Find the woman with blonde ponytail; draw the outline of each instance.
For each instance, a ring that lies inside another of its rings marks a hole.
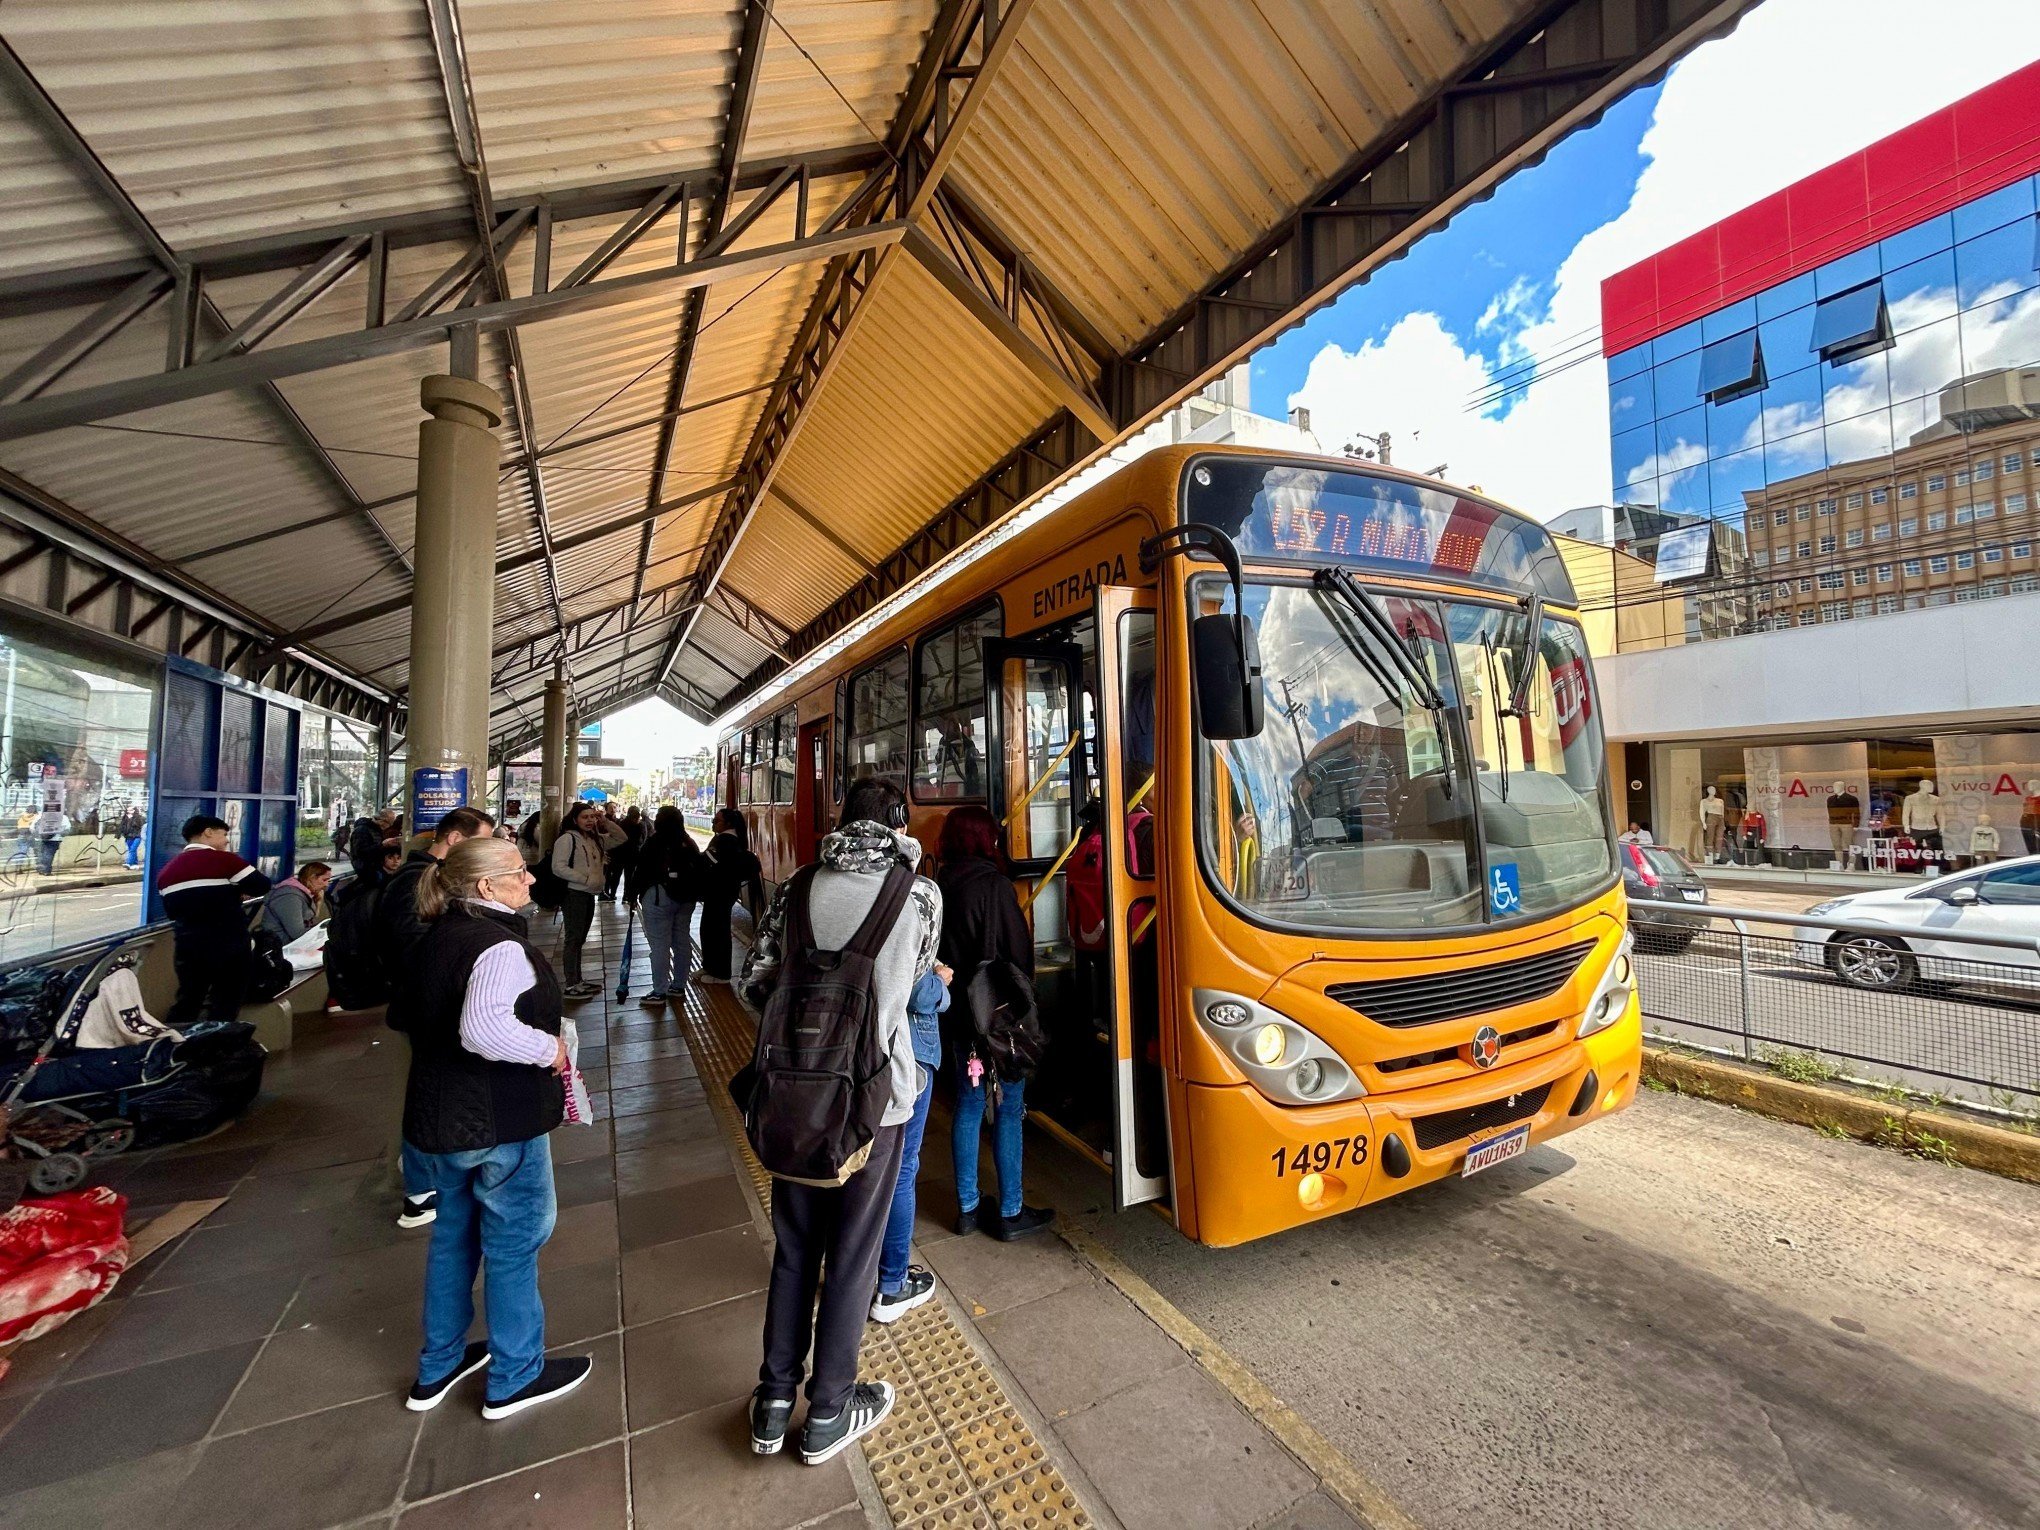
[[[412,1054],[404,1108],[404,1138],[426,1168],[438,1201],[425,1278],[423,1349],[407,1407],[429,1411],[466,1375],[488,1368],[482,1417],[500,1419],[572,1391],[593,1366],[585,1355],[546,1359],[536,1257],[553,1230],[556,1208],[548,1134],[563,1122],[568,1051],[562,1037],[562,988],[547,958],[530,944],[520,909],[529,901],[532,878],[514,844],[491,837],[464,838],[419,878],[415,905],[428,926],[414,966],[416,987],[407,1007]],[[486,1278],[487,1341],[465,1342],[474,1316],[472,1290],[478,1269]]]

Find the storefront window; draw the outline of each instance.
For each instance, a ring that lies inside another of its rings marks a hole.
[[[0,633],[0,834],[0,961],[8,961],[133,927],[142,919],[151,746],[160,682],[148,669],[63,650],[12,632]]]
[[[375,728],[359,721],[307,708],[302,715],[298,760],[297,859],[345,860],[346,836],[354,820],[372,809],[376,739]]]

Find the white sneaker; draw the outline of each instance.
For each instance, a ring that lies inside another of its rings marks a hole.
[[[876,1294],[870,1312],[871,1319],[882,1324],[890,1324],[897,1321],[907,1313],[930,1300],[934,1289],[934,1276],[924,1268],[910,1265],[901,1290],[890,1295],[881,1292]]]

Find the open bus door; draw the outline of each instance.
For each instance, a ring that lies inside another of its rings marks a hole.
[[[797,865],[805,865],[817,860],[820,841],[833,825],[833,812],[830,745],[831,719],[824,715],[799,726],[796,760],[794,851]]]
[[[1154,591],[1101,585],[1095,596],[1098,671],[1099,735],[1097,771],[1104,829],[1112,1032],[1113,1180],[1116,1209],[1168,1198],[1171,1190],[1166,1080],[1161,1064],[1156,845],[1152,822],[1156,761],[1156,607]]]

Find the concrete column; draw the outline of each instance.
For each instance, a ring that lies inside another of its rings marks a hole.
[[[569,808],[578,797],[579,775],[578,734],[584,720],[576,712],[567,717],[564,762],[564,806]]]
[[[548,846],[557,831],[564,803],[567,750],[567,690],[564,675],[556,669],[555,676],[546,683],[543,698],[541,761],[541,844]]]
[[[470,377],[434,374],[421,382],[421,403],[431,417],[420,425],[407,750],[412,812],[419,828],[429,827],[445,809],[486,798],[496,544],[499,443],[493,432],[504,416],[497,392]],[[416,785],[421,771],[466,772],[464,790],[457,776],[443,776],[422,803]]]

